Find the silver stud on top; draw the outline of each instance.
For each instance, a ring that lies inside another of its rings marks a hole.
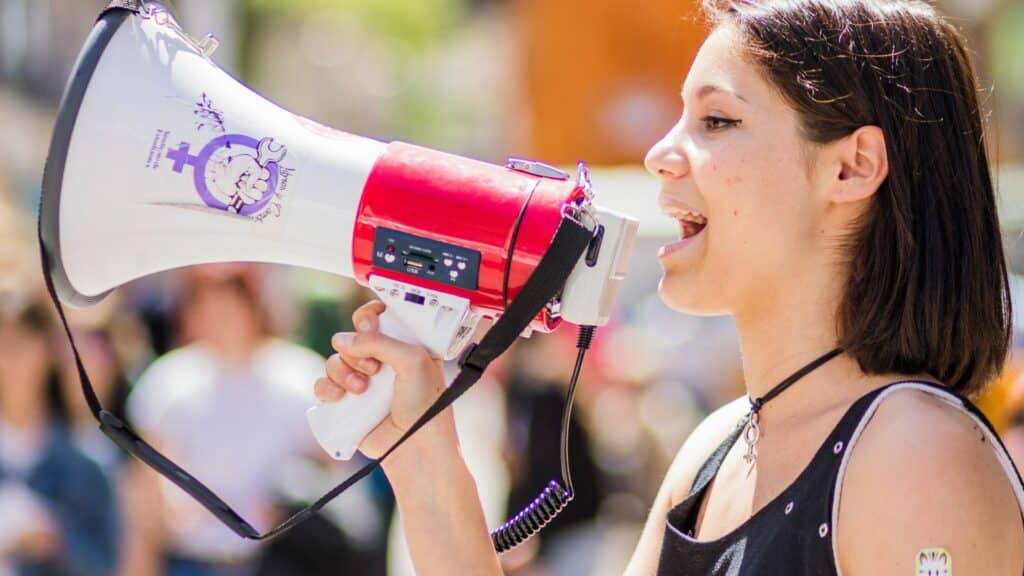
[[[791,513],[794,507],[794,502],[790,501],[785,508],[785,514],[788,515]]]
[[[829,530],[828,523],[824,523],[820,525],[819,530],[819,535],[821,538],[825,538],[828,534]]]
[[[833,451],[835,454],[839,454],[843,450],[844,446],[844,442],[840,441],[835,444]]]

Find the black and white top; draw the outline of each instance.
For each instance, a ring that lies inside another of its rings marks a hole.
[[[877,409],[887,396],[899,390],[916,389],[930,393],[970,415],[984,432],[1012,484],[1024,515],[1024,489],[1019,475],[1000,440],[983,414],[969,401],[945,388],[924,382],[898,382],[873,391],[859,399],[851,406],[796,480],[774,499],[733,531],[716,540],[698,541],[692,537],[701,505],[710,484],[732,446],[741,436],[743,422],[712,454],[700,469],[687,498],[669,512],[658,570],[658,576],[745,576],[749,575],[840,576],[841,571],[838,565],[833,529],[838,519],[842,482],[852,448]]]

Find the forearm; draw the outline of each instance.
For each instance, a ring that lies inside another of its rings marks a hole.
[[[440,423],[433,423],[411,439],[383,463],[383,467],[393,487],[401,520],[417,575],[424,576],[458,574],[501,575],[500,566],[489,536],[475,482],[468,470],[454,441],[445,433],[428,429]]]

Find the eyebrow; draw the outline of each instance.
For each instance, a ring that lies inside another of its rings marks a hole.
[[[750,102],[740,94],[734,91],[718,85],[710,84],[705,84],[698,88],[696,92],[696,96],[698,100],[714,93],[720,93],[734,97],[746,103]]]

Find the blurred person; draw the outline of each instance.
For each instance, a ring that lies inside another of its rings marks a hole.
[[[183,467],[191,471],[244,517],[252,519],[255,525],[269,525],[279,518],[277,481],[291,458],[318,450],[304,415],[315,399],[303,382],[323,374],[322,358],[310,350],[273,337],[261,304],[256,269],[246,265],[214,265],[185,269],[179,308],[180,333],[185,345],[159,358],[143,373],[128,400],[128,415],[143,433]],[[152,557],[146,569],[173,576],[219,576],[256,574],[262,551],[258,543],[240,538],[170,482],[150,472],[142,475],[153,500],[136,524],[147,536]]]
[[[24,576],[63,575],[101,576],[113,574],[116,560],[116,513],[110,483],[99,467],[77,447],[66,427],[54,417],[48,386],[54,386],[54,365],[50,342],[50,315],[41,305],[27,298],[8,292],[0,294],[0,574]]]
[[[689,70],[682,92],[684,107],[680,120],[647,155],[647,169],[661,181],[660,203],[666,215],[679,221],[681,239],[662,249],[660,296],[674,310],[697,315],[732,315],[738,329],[747,395],[714,412],[691,434],[668,472],[626,573],[632,574],[755,574],[884,576],[917,573],[1008,575],[1024,573],[1024,488],[997,435],[969,400],[1001,372],[1011,335],[1006,265],[985,144],[978,84],[961,35],[928,4],[915,0],[704,0],[712,30]],[[393,487],[418,574],[497,574],[501,572],[448,409],[382,463]],[[397,376],[391,415],[359,447],[374,458],[392,445],[445,386],[441,372],[421,348],[386,338],[375,329],[384,304],[370,303],[354,314],[357,331],[332,337],[338,356],[314,387],[323,402],[362,392],[381,361],[395,368]]]

